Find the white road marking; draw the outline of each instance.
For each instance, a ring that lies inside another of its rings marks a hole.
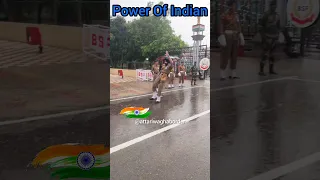
[[[286,80],[290,79],[290,80],[295,78],[298,76],[290,76],[288,77],[279,78],[273,79],[269,79],[267,80],[254,82],[241,84],[239,85],[230,86],[214,89],[210,90],[213,91],[220,91],[229,89],[233,89],[236,88],[249,86],[254,85],[261,84],[269,82],[273,82],[277,81]]]
[[[27,122],[36,121],[45,119],[56,118],[67,116],[80,114],[85,113],[93,112],[102,110],[106,110],[111,106],[100,106],[102,107],[91,108],[79,110],[72,111],[59,113],[46,115],[37,116],[29,117],[21,119],[14,120],[0,121],[0,126],[22,123]],[[193,86],[195,87],[176,89],[178,90],[166,91],[162,93],[174,92],[177,91],[190,89],[192,88],[203,87],[201,86]],[[145,95],[126,97],[128,98],[121,98],[117,100],[129,99],[139,97],[147,96],[150,94],[145,94]]]
[[[115,99],[111,99],[110,102],[112,102],[124,100],[136,98],[148,96],[152,96],[151,92],[150,94],[146,94],[134,96],[127,97]],[[188,87],[180,88],[178,87],[179,89],[164,91],[161,93],[166,94],[164,93],[179,91],[191,89],[194,88],[203,87],[205,86],[196,86],[192,87]]]
[[[291,78],[294,80],[300,81],[307,82],[320,83],[320,80],[304,79],[298,78]]]
[[[53,114],[39,116],[29,117],[21,119],[4,121],[0,122],[0,126],[14,124],[27,122],[40,120],[45,119],[56,118],[66,116],[74,115],[102,110],[106,110],[110,107],[108,106],[100,106],[102,107],[91,108],[80,110],[65,112]],[[229,89],[242,87],[259,84],[270,82],[283,80],[290,79],[296,80],[298,76],[291,76],[289,77],[285,77],[276,79],[272,79],[268,80],[255,82],[242,84],[233,86],[231,86],[220,88],[209,90],[212,91],[220,91]],[[149,96],[153,94],[145,94],[143,95],[133,96],[122,98],[110,100],[110,102],[114,102],[123,100]],[[187,90],[189,89],[202,87],[203,88],[209,88],[211,87],[201,86],[195,86],[193,87],[189,87],[177,89],[169,91],[164,91],[163,93],[175,92],[176,91]]]
[[[53,118],[57,118],[65,116],[75,115],[84,113],[93,112],[101,110],[105,110],[108,109],[109,106],[100,106],[102,107],[90,108],[81,110],[77,110],[73,111],[59,113],[46,115],[38,116],[29,117],[21,119],[15,120],[0,121],[0,126],[12,124],[22,123],[27,122],[40,120]]]
[[[110,154],[114,153],[118,151],[126,148],[130,146],[135,144],[152,137],[169,130],[178,126],[182,124],[173,124],[168,126],[167,126],[152,132],[142,136],[126,142],[111,148],[110,150]],[[188,122],[195,119],[210,113],[210,110],[208,110],[203,112],[192,116],[186,119],[185,119],[181,121]]]
[[[320,152],[318,152],[308,156],[301,159],[280,167],[274,169],[249,179],[247,180],[272,180],[297,170],[314,163],[318,161],[320,161]]]

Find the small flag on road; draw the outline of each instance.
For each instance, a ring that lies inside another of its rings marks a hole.
[[[137,107],[128,107],[123,109],[122,109],[120,113],[121,115],[125,115],[128,118],[146,118],[150,116],[151,115],[151,111],[150,113],[149,108]]]

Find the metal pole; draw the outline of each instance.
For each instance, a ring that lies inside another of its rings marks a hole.
[[[78,24],[81,25],[82,23],[82,2],[83,4],[82,0],[78,0],[77,4],[78,10]]]
[[[53,3],[53,14],[54,18],[53,16],[54,20],[54,24],[58,24],[58,4],[59,0],[54,0]]]
[[[38,2],[37,17],[37,23],[40,24],[42,23],[41,15],[42,13],[42,2]]]

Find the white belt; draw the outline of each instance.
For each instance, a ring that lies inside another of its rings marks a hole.
[[[230,30],[225,30],[226,35],[227,34],[231,34],[238,33],[238,31]]]

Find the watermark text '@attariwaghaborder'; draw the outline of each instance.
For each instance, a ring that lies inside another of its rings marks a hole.
[[[160,120],[150,119],[152,120],[141,119],[137,119],[135,122],[136,125],[152,124],[164,125],[167,124],[165,125],[172,124],[181,124],[185,123],[184,121],[180,120],[164,119]]]

